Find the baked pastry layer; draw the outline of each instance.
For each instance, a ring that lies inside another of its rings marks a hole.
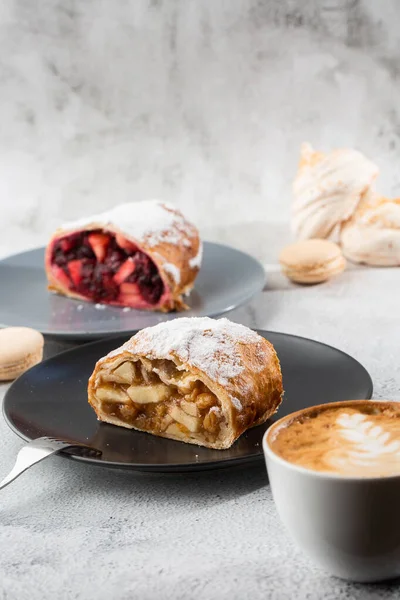
[[[280,364],[272,344],[248,328],[225,319],[215,320],[208,318],[180,318],[142,330],[122,346],[103,358],[97,363],[88,385],[88,398],[99,419],[106,422],[176,440],[217,449],[227,449],[247,429],[264,422],[276,411],[281,401],[283,392]]]
[[[197,229],[185,219],[181,212],[169,205],[158,201],[146,201],[120,205],[107,212],[65,224],[54,233],[49,242],[46,251],[45,266],[50,290],[75,298],[112,305],[167,312],[175,309],[180,310],[187,308],[183,300],[183,294],[190,292],[201,265],[202,246]]]

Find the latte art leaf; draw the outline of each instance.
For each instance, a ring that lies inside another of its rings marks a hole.
[[[294,416],[289,415],[278,422],[270,442],[273,452],[291,464],[315,471],[333,473],[344,477],[371,478],[393,476],[400,477],[400,402],[390,401],[359,400],[347,401],[306,409]]]
[[[383,466],[388,463],[400,462],[400,441],[392,438],[391,433],[384,430],[381,426],[369,421],[367,415],[356,413],[354,414],[342,413],[336,418],[336,423],[339,427],[338,432],[342,440],[339,447],[327,453],[325,457],[326,462],[332,466],[339,467],[342,471],[346,469],[346,464],[350,471],[355,467],[366,468],[379,464]]]

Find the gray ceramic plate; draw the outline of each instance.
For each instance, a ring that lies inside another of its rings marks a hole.
[[[196,280],[195,287],[187,301],[190,309],[182,313],[173,313],[165,314],[96,305],[67,298],[48,292],[44,267],[44,248],[38,249],[12,256],[0,262],[0,279],[1,283],[0,306],[0,326],[25,326],[34,328],[49,336],[56,338],[93,339],[121,333],[128,334],[138,330],[178,316],[217,316],[229,311],[247,302],[253,295],[262,290],[265,282],[265,273],[261,264],[249,255],[230,247],[214,243],[205,242],[202,268]]]

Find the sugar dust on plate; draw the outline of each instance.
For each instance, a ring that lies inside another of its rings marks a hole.
[[[106,309],[106,305],[98,303],[95,304],[95,309],[100,310],[104,310]],[[128,307],[124,307],[122,310],[122,312],[130,312],[132,308]],[[84,308],[82,304],[81,304],[77,306],[77,310],[80,311]]]

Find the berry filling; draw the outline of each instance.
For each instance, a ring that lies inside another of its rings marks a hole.
[[[103,302],[129,306],[133,306],[144,301],[148,304],[157,304],[165,290],[157,268],[150,258],[129,241],[119,235],[115,236],[98,230],[87,233],[76,233],[57,240],[53,246],[52,255],[52,267],[55,277],[71,290],[80,294],[95,302]]]

